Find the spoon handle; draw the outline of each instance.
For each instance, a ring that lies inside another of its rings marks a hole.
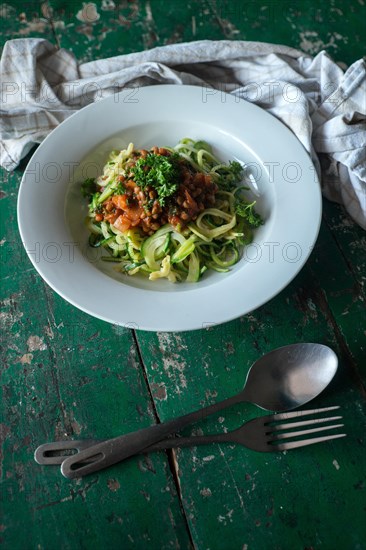
[[[61,466],[61,471],[64,476],[70,479],[82,477],[108,467],[129,457],[142,451],[148,447],[177,432],[188,425],[245,400],[244,390],[238,394],[222,401],[169,421],[159,424],[131,433],[123,435],[95,444],[64,460]]]

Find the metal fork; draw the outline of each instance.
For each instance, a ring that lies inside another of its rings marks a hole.
[[[332,434],[309,438],[309,434],[342,428],[345,424],[335,424],[331,425],[327,423],[343,419],[342,416],[331,416],[297,421],[297,419],[309,415],[315,415],[337,409],[338,406],[326,408],[291,412],[264,416],[255,418],[245,423],[238,429],[230,432],[218,434],[167,439],[145,450],[146,451],[185,446],[206,444],[216,442],[228,442],[240,444],[252,450],[263,452],[283,451],[306,446],[321,442],[346,436],[346,434]],[[307,429],[297,429],[320,424],[324,425]]]
[[[343,427],[345,424],[328,424],[332,422],[342,420],[341,416],[319,416],[326,412],[336,410],[338,406],[324,408],[291,412],[258,417],[247,422],[238,429],[230,432],[205,436],[171,437],[144,449],[144,453],[175,447],[193,446],[218,442],[228,442],[240,444],[250,449],[261,452],[269,452],[289,450],[347,436],[345,433],[333,433],[309,438],[310,433],[328,432]],[[61,472],[65,477],[74,478],[93,473],[105,467],[103,448],[108,452],[115,439],[102,441],[93,440],[65,441],[44,444],[37,448],[34,459],[40,464],[61,464]],[[83,461],[78,460],[78,453],[86,449],[91,449],[96,446],[96,454]],[[76,454],[71,456],[59,453],[69,453],[76,450]],[[299,419],[307,416],[315,416],[315,418]],[[117,450],[113,448],[114,456]]]

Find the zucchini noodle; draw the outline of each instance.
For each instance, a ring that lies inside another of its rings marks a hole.
[[[243,179],[243,168],[238,162],[222,163],[215,157],[208,143],[185,138],[172,148],[153,148],[149,151],[135,149],[131,142],[125,150],[112,152],[100,176],[95,180],[89,179],[82,183],[82,192],[89,201],[89,213],[86,222],[90,234],[89,241],[90,246],[103,248],[107,254],[102,256],[102,260],[116,262],[116,269],[131,276],[138,274],[146,276],[152,281],[166,279],[172,282],[197,282],[207,270],[226,272],[241,259],[244,246],[252,242],[254,229],[263,223],[261,216],[254,210],[255,201],[248,201],[244,194],[248,188],[238,185]]]

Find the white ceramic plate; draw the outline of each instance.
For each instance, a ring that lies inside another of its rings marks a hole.
[[[18,201],[18,219],[21,236],[30,259],[43,279],[68,302],[93,316],[115,324],[153,331],[179,331],[197,329],[236,318],[257,308],[279,293],[294,277],[305,263],[317,237],[321,216],[321,194],[314,168],[308,155],[295,136],[275,118],[254,105],[221,92],[193,86],[160,85],[125,91],[84,108],[56,128],[38,148],[29,163],[22,179]],[[174,145],[183,137],[207,140],[221,160],[236,159],[248,165],[258,184],[251,190],[257,199],[258,210],[267,221],[257,230],[253,243],[247,248],[241,261],[228,274],[209,272],[196,284],[183,283],[173,284],[163,280],[152,282],[147,279],[116,273],[111,263],[103,262],[87,244],[88,234],[84,224],[86,204],[80,193],[80,181],[99,173],[111,149],[124,147],[131,141],[139,148],[148,148],[154,145]]]

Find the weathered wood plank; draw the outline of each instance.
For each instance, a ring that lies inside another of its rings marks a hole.
[[[267,305],[236,321],[204,331],[176,335],[137,333],[138,340],[151,387],[159,390],[155,400],[159,418],[164,419],[186,412],[236,393],[242,387],[247,370],[256,357],[277,346],[296,341],[316,341],[330,344],[340,355],[340,372],[328,390],[314,401],[314,406],[342,405],[348,437],[347,443],[338,441],[287,453],[263,455],[232,445],[214,445],[202,448],[182,449],[175,454],[183,503],[194,539],[199,547],[224,548],[229,537],[232,548],[265,548],[270,536],[272,549],[311,547],[322,548],[344,547],[357,548],[362,542],[364,532],[362,507],[364,479],[359,466],[365,463],[365,452],[362,434],[365,418],[362,406],[362,390],[358,374],[350,372],[349,355],[354,353],[356,344],[352,339],[355,327],[341,324],[333,312],[339,307],[337,296],[326,298],[318,278],[325,267],[318,262],[327,249],[332,260],[326,263],[328,276],[333,277],[335,266],[340,275],[337,287],[341,294],[348,296],[348,306],[361,307],[361,303],[353,300],[342,288],[349,288],[351,273],[346,276],[346,265],[325,224],[317,245],[307,265],[289,287]],[[241,405],[202,422],[186,433],[212,433],[235,429],[246,419],[260,414],[252,405]],[[342,522],[334,526],[334,518],[341,502],[343,519],[352,526],[352,538]],[[202,521],[203,515],[210,520]]]
[[[327,2],[320,5],[312,0],[303,0],[299,2],[293,2],[289,0],[270,0],[264,3],[258,0],[253,0],[245,3],[238,0],[208,0],[205,4],[207,16],[214,14],[216,24],[228,39],[240,39],[285,44],[301,50],[311,55],[315,55],[322,50],[327,50],[336,61],[345,64],[350,64],[363,56],[364,42],[363,37],[365,30],[363,22],[365,14],[363,1],[349,3],[339,0],[335,2]]]
[[[153,548],[191,548],[167,458],[164,453],[133,458],[123,465],[77,482],[69,482],[62,477],[57,467],[42,467],[33,462],[34,449],[43,442],[69,438],[106,437],[137,429],[155,422],[154,412],[139,360],[132,332],[108,325],[76,310],[55,294],[44,284],[24,255],[16,227],[16,195],[20,172],[8,177],[3,187],[5,194],[0,202],[2,213],[1,239],[3,285],[1,290],[2,366],[2,383],[3,401],[1,425],[1,492],[3,507],[1,536],[5,548],[102,548],[107,541],[110,548],[140,548],[149,545]]]
[[[40,0],[29,0],[25,3],[20,0],[9,0],[9,2],[2,3],[0,9],[0,42],[2,47],[6,40],[20,38],[29,38],[42,36],[53,42],[54,34],[50,19],[47,3]]]
[[[349,268],[353,274],[356,284],[360,287],[360,291],[365,295],[366,252],[366,244],[365,233],[348,215],[343,207],[325,200],[324,203],[324,218],[337,245],[342,253]]]
[[[364,231],[360,228],[336,205],[325,202],[325,219],[314,254],[314,260],[311,266],[314,276],[317,280],[321,289],[318,298],[319,307],[333,326],[340,348],[340,352],[345,363],[349,369],[349,375],[359,382],[361,392],[366,395],[364,386],[366,382],[365,373],[361,366],[364,362],[366,343],[365,335],[366,317],[366,311],[364,283],[364,277],[366,262],[365,238]]]
[[[167,44],[201,39],[264,40],[268,42],[287,44],[312,55],[325,48],[338,62],[349,64],[364,54],[363,26],[364,8],[361,2],[348,3],[340,1],[335,4],[330,3],[320,6],[312,0],[295,3],[285,0],[263,3],[256,0],[244,4],[240,1],[224,0],[191,1],[187,3],[167,2],[160,0],[108,1],[85,3],[84,12],[82,2],[71,3],[64,0],[50,0],[50,5],[53,9],[53,23],[57,37],[63,46],[80,53],[83,60],[90,60],[96,56],[112,55],[145,49]]]
[[[84,3],[84,10],[82,2],[71,3],[64,0],[49,0],[53,11],[53,22],[57,38],[63,47],[73,49],[78,55],[79,59],[86,61],[99,57],[128,53],[173,43],[203,39],[221,39],[226,37],[224,30],[217,24],[217,20],[207,3],[194,0],[188,3],[175,2],[166,2],[162,0],[121,2],[107,1],[96,3]]]

